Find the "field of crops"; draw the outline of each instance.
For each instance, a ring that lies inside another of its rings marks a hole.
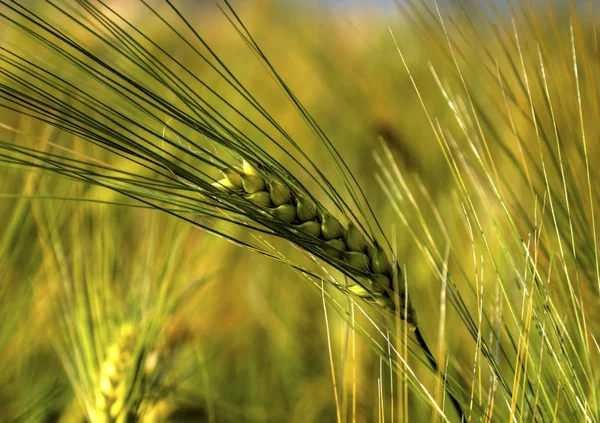
[[[600,422],[599,333],[600,258],[598,248],[600,130],[600,59],[596,0],[432,1],[428,0],[303,2],[269,0],[196,2],[161,0],[111,1],[92,0],[0,1],[0,422],[116,423],[123,422]]]

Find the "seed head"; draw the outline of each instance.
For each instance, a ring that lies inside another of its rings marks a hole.
[[[225,178],[214,184],[221,192],[230,193],[233,197],[241,195],[259,209],[259,215],[268,216],[272,219],[260,219],[260,223],[267,226],[277,221],[278,226],[272,225],[271,229],[282,236],[286,233],[282,226],[297,236],[294,242],[333,264],[357,282],[348,288],[349,292],[387,309],[394,309],[394,287],[391,282],[392,273],[389,259],[384,249],[376,241],[372,245],[354,223],[350,222],[346,227],[324,207],[315,203],[312,197],[289,186],[264,170],[259,171],[247,161],[243,160],[241,169],[234,168],[224,172]],[[243,207],[237,202],[236,207]],[[253,219],[252,214],[247,215]],[[399,289],[402,296],[404,292]]]
[[[123,324],[120,329],[117,341],[109,346],[107,350],[107,356],[100,369],[99,380],[98,386],[94,401],[95,408],[92,413],[94,422],[106,422],[111,423],[119,420],[119,417],[126,415],[126,409],[127,389],[125,379],[125,369],[131,364],[132,352],[135,342],[136,335],[134,326],[130,324]]]

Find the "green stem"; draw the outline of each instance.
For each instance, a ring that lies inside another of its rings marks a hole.
[[[414,332],[417,343],[424,352],[428,360],[434,371],[434,372],[438,373],[439,367],[434,357],[426,343],[418,326],[417,326]],[[461,423],[462,422],[466,421],[465,415],[459,402],[452,392],[448,391],[447,390],[450,400],[454,406],[460,418]]]

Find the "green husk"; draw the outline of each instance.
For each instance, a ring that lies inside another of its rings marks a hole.
[[[284,204],[270,210],[271,214],[280,220],[286,223],[293,223],[296,219],[296,209],[293,205],[289,204]]]
[[[367,247],[367,243],[364,237],[357,227],[351,222],[350,222],[345,232],[345,241],[347,246],[350,251],[360,252],[364,251]]]
[[[331,239],[326,242],[325,252],[330,256],[337,259],[342,258],[343,254],[346,249],[346,245],[342,240],[338,239]]]
[[[387,256],[385,252],[379,245],[374,246],[369,246],[369,256],[371,260],[371,267],[374,273],[379,274],[384,274],[389,272],[390,268],[390,264]]]
[[[262,208],[266,208],[270,206],[271,205],[271,201],[269,192],[263,191],[258,191],[245,196],[246,200],[247,199],[257,206]]]
[[[365,272],[369,271],[369,261],[368,257],[364,254],[360,252],[350,251],[344,252],[345,261],[353,268],[360,271]]]
[[[340,237],[342,232],[342,227],[338,220],[330,214],[324,211],[321,218],[322,222],[321,223],[321,230],[323,237],[327,240],[331,240]]]
[[[291,192],[285,185],[280,182],[276,181],[272,181],[269,185],[269,189],[271,197],[271,200],[274,206],[280,206],[285,204],[290,203],[292,196]]]
[[[301,232],[311,236],[317,238],[319,237],[321,233],[321,229],[319,223],[315,221],[308,221],[302,223],[298,225],[296,225],[296,228],[301,231]]]
[[[303,222],[308,221],[315,219],[317,210],[314,202],[309,198],[302,196],[296,196],[297,206],[297,216],[299,220]]]

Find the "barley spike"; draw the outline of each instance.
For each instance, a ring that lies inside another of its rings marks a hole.
[[[260,209],[259,215],[270,219],[259,218],[260,223],[280,234],[290,233],[295,236],[294,241],[302,246],[304,242],[312,247],[318,246],[317,255],[334,265],[356,282],[349,286],[348,291],[377,305],[386,309],[404,308],[406,295],[400,283],[397,294],[391,281],[393,276],[392,268],[385,250],[375,241],[371,244],[354,223],[350,222],[345,226],[323,206],[316,203],[309,195],[283,183],[280,178],[267,172],[263,166],[255,167],[244,159],[241,168],[234,167],[223,171],[225,178],[213,184],[219,191],[231,194],[231,199],[242,197]],[[414,313],[409,302],[408,320],[416,326]],[[242,211],[246,204],[237,203]],[[403,300],[395,304],[396,297]]]
[[[135,330],[133,326],[129,324],[123,324],[120,330],[119,337],[117,341],[109,346],[105,360],[101,366],[99,376],[99,384],[94,403],[95,408],[92,411],[90,419],[93,423],[114,423],[125,421],[130,413],[127,407],[127,392],[125,376],[125,372],[127,368],[131,363],[132,355],[135,339]]]

